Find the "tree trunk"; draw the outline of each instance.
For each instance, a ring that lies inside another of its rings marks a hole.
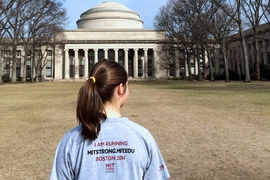
[[[2,52],[0,52],[0,84],[3,84],[2,75],[3,77],[3,66],[2,63],[3,65],[2,60],[2,55],[1,57]]]
[[[192,77],[191,71],[191,67],[190,60],[187,60],[188,69],[189,79],[190,81],[191,79],[191,75]],[[190,58],[190,57],[189,56],[189,58]]]
[[[243,58],[244,60],[245,78],[244,82],[250,82],[249,64],[248,59],[246,46],[245,39],[243,32],[242,22],[241,21],[240,17],[238,18],[239,20],[238,19],[239,30],[240,38],[240,42],[242,49]],[[237,11],[239,11],[238,14],[239,17],[240,15],[240,9]]]
[[[255,55],[256,74],[256,79],[259,80],[260,80],[260,69],[259,54],[260,56],[259,52],[259,49],[258,40],[255,32],[254,35],[254,41]]]
[[[32,51],[31,64],[31,83],[35,82],[36,72],[36,66],[35,57],[36,53],[34,44],[32,45],[32,49],[33,53]]]
[[[209,64],[209,74],[210,78],[209,81],[214,81],[213,69],[213,65],[211,55],[209,49],[207,49],[207,53]]]
[[[206,54],[204,52],[203,57],[203,78],[204,80],[207,79],[208,72],[207,63],[205,62],[205,58]]]
[[[16,83],[16,69],[17,55],[17,43],[15,40],[12,50],[12,55],[13,53],[12,58],[12,74],[11,81],[12,83]]]
[[[227,54],[225,46],[226,45],[225,38],[222,40],[221,48],[224,61],[224,66],[225,78],[225,82],[230,82],[229,74],[228,69],[228,63]]]
[[[211,56],[210,58],[209,56],[209,71],[210,79],[208,80],[213,81],[214,81],[213,69]]]
[[[26,82],[26,69],[27,65],[26,67],[27,58],[25,58],[24,61],[23,76],[23,82]]]
[[[196,45],[197,47],[196,59],[197,61],[198,75],[197,77],[199,78],[196,80],[201,81],[202,79],[201,74],[200,61],[200,55],[198,45]]]

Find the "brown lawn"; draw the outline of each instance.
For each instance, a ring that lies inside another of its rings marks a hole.
[[[122,110],[122,115],[127,117],[147,128],[154,136],[163,155],[171,175],[171,180],[194,179],[207,180],[240,179],[244,180],[265,179],[270,179],[270,82],[253,82],[249,83],[237,82],[198,82],[176,81],[145,81],[138,82],[132,81],[129,86],[130,90],[129,100]],[[27,180],[48,179],[49,177],[56,147],[61,138],[68,130],[77,125],[75,114],[77,93],[83,82],[43,82],[45,83],[22,84],[5,84],[0,86],[0,180],[27,179]]]

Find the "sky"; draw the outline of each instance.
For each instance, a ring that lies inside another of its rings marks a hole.
[[[160,8],[161,7],[166,4],[167,0],[112,0],[112,1],[123,5],[139,14],[141,19],[145,22],[144,23],[143,27],[150,30],[154,29],[154,28],[153,24],[155,15],[157,14]],[[77,26],[76,21],[80,19],[80,15],[84,12],[102,3],[107,0],[64,0],[64,6],[67,10],[68,22],[68,24],[65,29],[68,30],[72,30],[77,28]]]

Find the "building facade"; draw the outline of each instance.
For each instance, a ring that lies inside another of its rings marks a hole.
[[[71,30],[66,30],[56,37],[57,43],[53,48],[40,50],[35,53],[35,58],[38,59],[42,58],[42,61],[35,60],[36,62],[35,68],[41,69],[41,72],[36,71],[37,75],[33,70],[33,60],[24,51],[20,46],[17,51],[17,62],[12,64],[12,54],[11,50],[4,51],[2,56],[3,60],[3,74],[10,77],[12,76],[12,66],[16,64],[16,77],[40,77],[44,80],[69,80],[88,79],[91,67],[97,62],[102,59],[109,59],[120,63],[126,70],[130,78],[140,79],[154,78],[169,78],[167,77],[177,78],[185,76],[189,76],[187,62],[184,53],[175,48],[167,54],[172,62],[167,68],[162,67],[162,55],[158,52],[162,45],[161,44],[165,37],[165,31],[150,30],[143,28],[143,20],[141,20],[139,14],[120,4],[106,1],[82,13],[77,23],[77,29]],[[242,74],[244,73],[244,65],[241,46],[239,41],[236,40],[229,44],[229,52],[228,65],[230,70]],[[259,36],[260,58],[260,63],[270,65],[270,27],[268,23],[260,27]],[[209,74],[208,70],[209,62],[206,53],[202,54],[199,67],[198,62],[194,56],[190,60],[190,70],[192,75],[197,75],[199,71],[198,67],[205,77]],[[251,29],[245,32],[247,48],[250,64],[255,63],[254,42]],[[213,70],[215,74],[224,74],[224,63],[223,58],[219,51],[213,51],[215,55],[213,59]]]
[[[270,23],[268,23],[260,26],[258,33],[259,56],[259,63],[262,64],[270,66]],[[244,62],[243,58],[241,45],[239,41],[237,40],[233,40],[229,45],[229,56],[228,61],[229,59],[229,69],[236,72],[240,74],[245,74],[244,66]],[[256,63],[255,50],[254,38],[252,29],[250,29],[244,32],[244,33],[246,44],[249,66],[251,66],[255,64]],[[219,59],[220,62],[223,59]]]
[[[105,2],[97,6],[96,6],[81,14],[80,18],[77,22],[77,29],[73,30],[66,30],[59,38],[63,39],[63,45],[56,50],[54,76],[54,80],[63,79],[87,79],[91,68],[96,62],[102,59],[108,59],[113,60],[123,65],[130,78],[161,78],[165,74],[159,71],[157,50],[159,41],[164,38],[164,32],[149,30],[143,28],[143,22],[137,13],[122,5],[114,2]]]

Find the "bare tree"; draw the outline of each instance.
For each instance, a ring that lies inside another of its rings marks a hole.
[[[186,0],[185,3],[185,9],[187,9],[187,14],[190,14],[185,18],[188,23],[194,39],[196,42],[196,57],[198,68],[198,80],[202,80],[201,73],[201,63],[200,61],[202,58],[203,62],[205,68],[206,64],[204,56],[207,55],[208,59],[208,66],[210,73],[210,81],[214,81],[213,71],[212,58],[210,55],[210,49],[212,49],[215,43],[209,31],[210,27],[210,22],[212,17],[215,13],[219,7],[214,3],[208,0],[201,0],[197,1],[191,0]]]
[[[180,49],[185,49],[186,57],[190,73],[190,58],[193,57],[197,62],[197,68],[198,72],[196,72],[198,80],[202,80],[201,64],[201,60],[203,60],[204,67],[209,68],[210,72],[210,80],[214,81],[212,58],[211,53],[211,49],[215,48],[215,43],[212,34],[210,33],[212,17],[219,8],[217,4],[209,0],[169,0],[166,5],[161,8],[155,19],[155,25],[156,29],[162,29],[166,31],[167,38],[172,42]],[[208,57],[208,61],[209,65],[206,67],[205,56],[206,54]],[[191,77],[191,72],[188,76]]]
[[[11,7],[6,9],[3,13],[4,13],[4,16],[9,17],[7,20],[7,24],[4,28],[12,42],[12,75],[11,80],[12,82],[16,82],[16,73],[17,51],[18,45],[20,40],[19,35],[23,28],[25,23],[31,18],[31,14],[27,13],[27,9],[29,5],[29,3],[34,3],[30,0],[12,0],[10,1],[5,1],[4,4],[5,7]]]
[[[221,50],[224,62],[225,82],[229,82],[230,80],[228,68],[228,46],[229,44],[228,37],[233,31],[235,25],[234,24],[232,21],[232,18],[226,14],[223,10],[220,9],[216,11],[216,13],[212,16],[211,20],[212,19],[209,23],[210,24],[209,28],[209,32],[211,33],[214,38],[216,43],[219,44],[219,49]],[[230,9],[227,9],[227,12],[230,12]]]
[[[4,0],[0,0],[0,84],[4,83],[3,82],[2,75],[3,77],[3,59],[2,54],[3,56],[3,51],[7,49],[9,44],[10,44],[7,39],[6,36],[6,28],[8,21],[10,17],[5,15],[5,11],[9,10],[11,8],[14,1],[7,2]]]
[[[221,0],[210,0],[213,2],[217,4],[227,15],[231,17],[234,22],[238,25],[238,31],[240,39],[240,42],[242,50],[242,56],[244,61],[245,73],[245,78],[244,82],[250,82],[250,78],[249,65],[247,53],[245,37],[244,37],[242,16],[241,11],[242,13],[242,5],[243,1],[242,0],[238,0],[228,1],[229,2],[230,2],[229,4],[224,2],[227,2],[227,1]],[[230,6],[229,10],[230,9],[234,9],[234,10],[233,14],[230,10],[228,13],[228,6]]]
[[[66,10],[62,7],[62,3],[60,2],[48,0],[44,1],[45,0],[36,0],[39,4],[40,9],[37,9],[33,6],[29,7],[29,11],[36,15],[32,17],[30,21],[26,22],[24,30],[21,34],[21,38],[23,42],[24,48],[27,52],[32,52],[28,54],[30,54],[32,70],[31,82],[38,81],[38,75],[41,81],[43,80],[42,74],[43,70],[46,66],[47,62],[47,51],[54,48],[56,42],[55,40],[56,34],[57,34],[63,31],[63,26],[67,20],[66,15]]]
[[[2,55],[2,41],[4,34],[4,30],[3,26],[5,25],[4,20],[5,18],[3,16],[3,4],[2,0],[0,2],[0,84],[4,83],[3,82],[2,76],[3,76],[2,68],[3,64]]]
[[[35,72],[35,53],[36,47],[39,47],[40,45],[44,45],[47,39],[52,38],[57,33],[62,30],[66,20],[66,10],[62,6],[61,1],[55,0],[35,0],[33,3],[33,0],[3,0],[3,16],[8,17],[6,23],[3,27],[12,42],[12,78],[11,76],[12,82],[16,82],[16,64],[17,58],[16,54],[19,45],[23,45],[27,53],[31,52],[32,68],[32,76]],[[50,37],[45,40],[44,37]]]
[[[189,19],[187,12],[188,11],[187,7],[187,3],[183,0],[184,1],[176,0],[169,0],[166,5],[160,8],[159,12],[155,17],[154,25],[156,29],[161,30],[165,30],[166,32],[166,42],[167,40],[171,43],[179,50],[177,51],[182,51],[186,60],[188,67],[189,79],[191,80],[192,76],[191,69],[191,61],[190,63],[191,58],[194,58],[196,47],[195,49],[196,42],[191,30],[191,26],[188,24],[187,19]]]
[[[173,43],[167,41],[163,41],[163,43],[160,47],[160,49],[156,52],[159,54],[160,60],[158,63],[162,70],[165,70],[166,72],[167,77],[170,78],[171,74],[170,72],[172,71],[174,72],[173,76],[175,77],[173,78],[177,77],[177,75],[176,73],[179,68],[179,59],[176,58],[178,58],[176,55],[176,49],[177,49]]]
[[[264,0],[243,0],[242,8],[246,18],[253,31],[254,47],[255,51],[255,55],[256,73],[256,79],[258,80],[262,79],[260,77],[260,58],[258,38],[258,33],[260,26],[261,21],[266,17],[267,6],[270,6],[269,0],[268,1]]]

